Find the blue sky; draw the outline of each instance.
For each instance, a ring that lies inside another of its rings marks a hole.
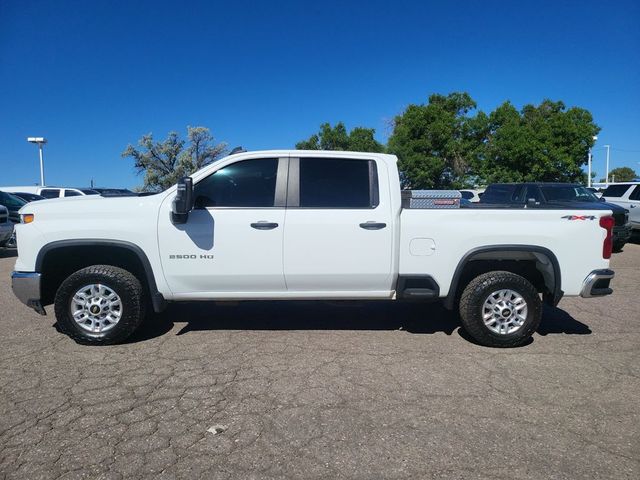
[[[146,1],[33,1],[25,2],[0,1],[0,184],[35,184],[39,178],[37,148],[25,142],[28,135],[47,136],[45,156],[47,183],[84,186],[93,178],[98,186],[133,186],[141,184],[129,161],[119,157],[123,149],[147,131],[162,139],[170,130],[185,131],[187,125],[209,126],[218,140],[250,149],[287,148],[318,130],[319,123],[343,121],[350,127],[361,125],[376,128],[379,140],[386,141],[390,120],[410,103],[423,103],[431,92],[468,91],[482,109],[489,111],[508,98],[518,107],[548,98],[589,109],[602,129],[595,151],[594,170],[604,176],[604,144],[611,144],[612,167],[627,165],[640,169],[640,2],[546,1],[363,1],[282,2]]]

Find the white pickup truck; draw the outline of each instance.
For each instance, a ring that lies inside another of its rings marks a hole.
[[[609,283],[614,274],[609,268],[613,222],[611,212],[549,209],[458,208],[458,198],[431,201],[438,208],[420,208],[400,186],[395,155],[366,153],[296,150],[248,152],[231,155],[200,170],[164,192],[149,196],[108,198],[90,196],[30,203],[21,210],[22,223],[17,225],[18,257],[12,277],[13,291],[20,300],[44,315],[44,306],[53,304],[60,329],[79,343],[96,344],[120,342],[137,329],[149,308],[161,312],[168,302],[188,301],[338,299],[443,301],[450,310],[458,307],[463,327],[478,343],[499,348],[524,344],[540,324],[543,301],[555,306],[563,295],[590,297],[611,294]]]

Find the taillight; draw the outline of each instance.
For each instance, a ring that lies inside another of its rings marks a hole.
[[[606,236],[603,243],[603,258],[608,259],[611,257],[613,245],[613,229],[615,222],[614,218],[611,216],[606,216],[600,218],[599,222],[600,226],[606,230]]]

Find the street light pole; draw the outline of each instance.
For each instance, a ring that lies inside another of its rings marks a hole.
[[[43,145],[48,141],[43,137],[28,137],[27,140],[29,143],[33,143],[38,144],[39,149],[40,169],[40,185],[43,186],[45,185],[44,171],[43,152]]]
[[[606,181],[607,187],[609,184],[609,170],[610,150],[610,145],[605,145],[606,149],[607,149],[606,162]]]
[[[592,172],[592,147],[590,146],[588,150],[588,187],[592,187],[592,178],[591,180]],[[597,141],[598,136],[593,136],[592,138],[594,142]]]
[[[40,143],[38,144],[39,148],[40,169],[40,178],[41,186],[45,185],[44,171],[43,154],[43,145],[44,144]]]

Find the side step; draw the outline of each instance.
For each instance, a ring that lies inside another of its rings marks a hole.
[[[433,301],[439,299],[439,287],[436,281],[429,275],[412,275],[408,276],[399,276],[396,291],[398,299],[407,299],[429,301]]]

